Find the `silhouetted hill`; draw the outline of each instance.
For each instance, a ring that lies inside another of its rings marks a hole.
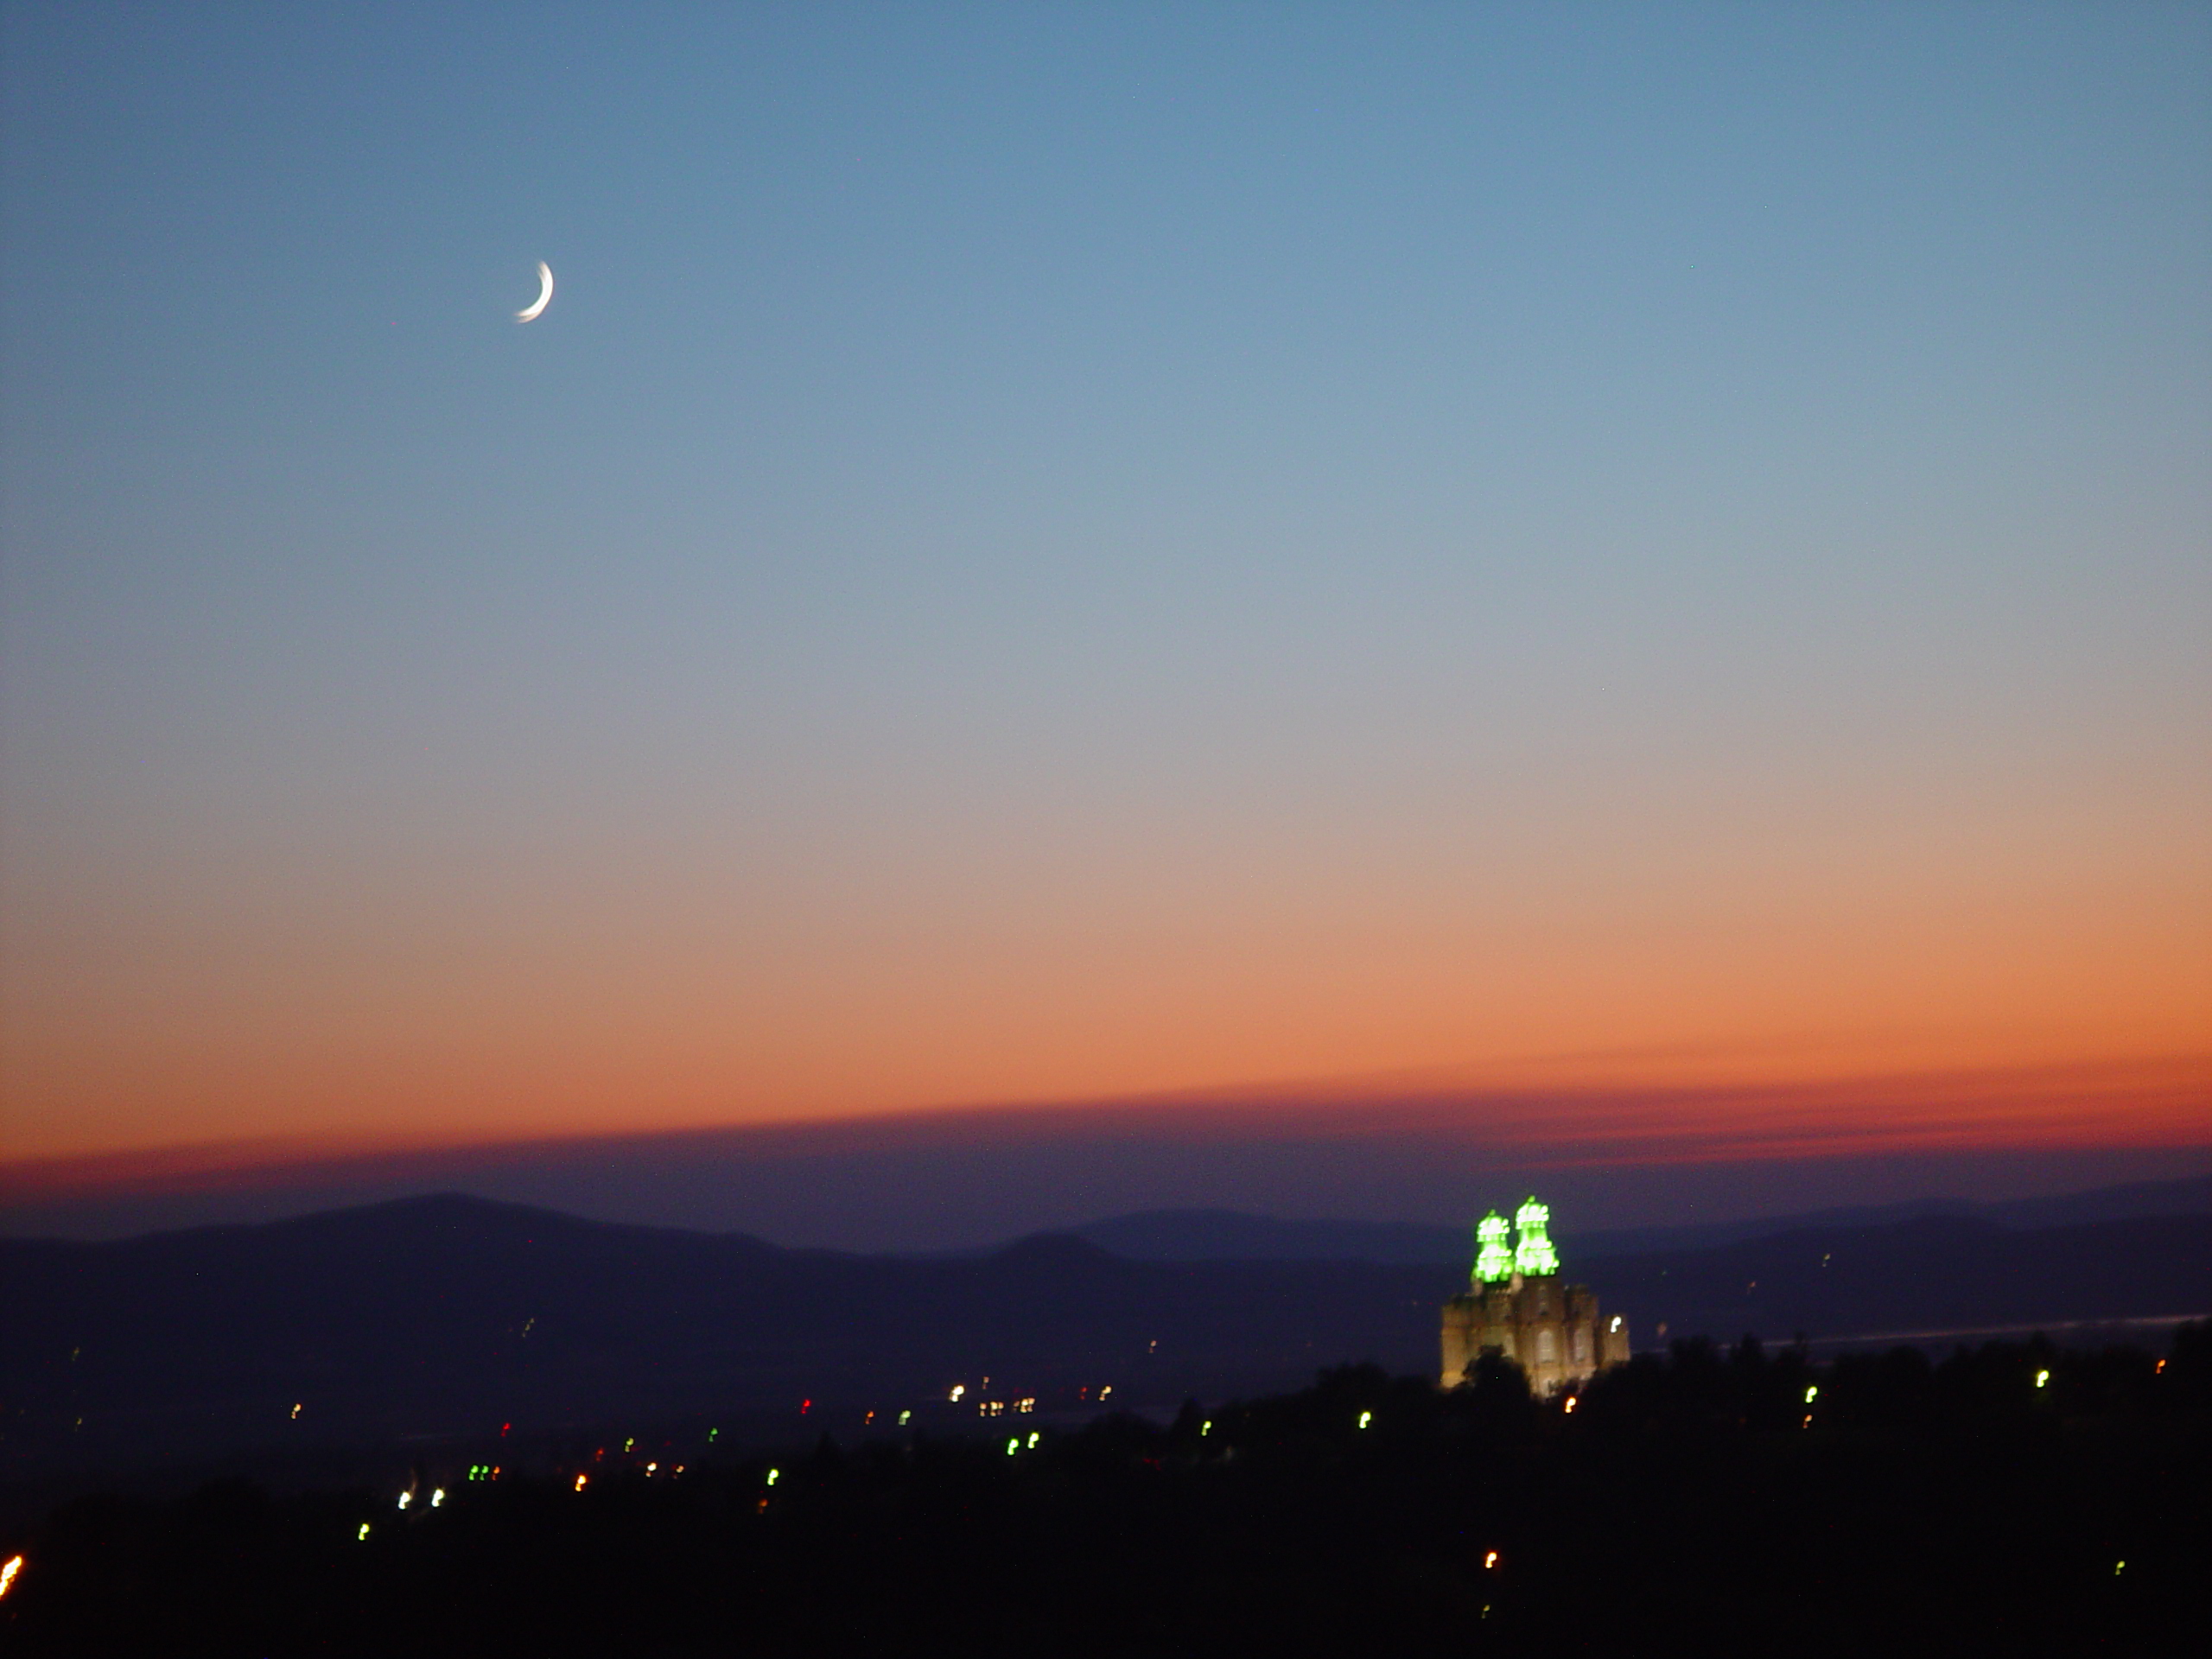
[[[1046,1411],[1089,1404],[1104,1383],[1133,1405],[1261,1392],[1304,1381],[1322,1365],[1366,1360],[1420,1376],[1434,1365],[1437,1305],[1464,1281],[1460,1268],[1332,1261],[1144,1263],[1071,1236],[1038,1236],[980,1259],[926,1261],[781,1249],[756,1239],[596,1223],[480,1199],[448,1197],[111,1243],[0,1240],[0,1399],[6,1411],[0,1453],[16,1470],[246,1446],[306,1446],[704,1413],[752,1414],[799,1429],[818,1421],[856,1427],[864,1408],[971,1424],[975,1400],[1035,1395]],[[2212,1306],[2212,1217],[2195,1216],[2014,1232],[1978,1218],[1929,1217],[1885,1228],[1811,1229],[1720,1248],[1567,1260],[1648,1346],[1663,1319],[1673,1334],[1839,1335],[2200,1313]],[[956,1382],[969,1392],[957,1411],[945,1399]]]
[[[1655,1252],[1568,1262],[1571,1276],[1588,1279],[1609,1304],[1630,1313],[1639,1344],[1653,1342],[1662,1321],[1672,1336],[1705,1333],[1728,1339],[1746,1332],[1781,1341],[1799,1332],[1820,1338],[1971,1330],[2048,1322],[2202,1314],[2212,1308],[2212,1216],[2184,1216],[2113,1221],[2044,1230],[2008,1230],[1981,1217],[1926,1217],[1885,1227],[1808,1229],[1703,1250]]]
[[[2002,1224],[2017,1227],[2043,1227],[2163,1216],[2212,1213],[2212,1174],[2167,1180],[2134,1183],[2076,1193],[2049,1195],[2001,1202],[1980,1207],[1977,1212]]]
[[[1469,1229],[1421,1224],[1334,1220],[1301,1221],[1219,1209],[1172,1209],[1136,1212],[1090,1223],[1073,1230],[1074,1234],[1128,1259],[1144,1261],[1363,1261],[1408,1265],[1457,1263],[1470,1254]]]
[[[1353,1263],[1306,1268],[1134,1263],[1072,1236],[1037,1236],[977,1260],[927,1262],[780,1249],[755,1239],[602,1224],[466,1197],[421,1198],[254,1226],[205,1229],[111,1243],[0,1241],[0,1398],[8,1404],[4,1449],[12,1459],[137,1455],[243,1443],[434,1434],[511,1421],[534,1427],[698,1409],[798,1414],[801,1401],[902,1408],[944,1400],[952,1383],[1075,1402],[1078,1390],[1118,1382],[1123,1400],[1293,1383],[1347,1353],[1408,1370],[1427,1363],[1421,1334],[1452,1276]]]
[[[1555,1237],[1575,1259],[1707,1248],[1808,1230],[1876,1228],[1938,1216],[1981,1219],[2005,1227],[2028,1229],[2156,1217],[2212,1214],[2212,1175],[1981,1205],[1949,1198],[1847,1207],[1732,1222],[1587,1231],[1554,1229]],[[1472,1255],[1469,1227],[1338,1220],[1294,1220],[1214,1208],[1145,1211],[1091,1222],[1072,1230],[1076,1234],[1129,1259],[1150,1261],[1295,1261],[1338,1260],[1464,1265]]]

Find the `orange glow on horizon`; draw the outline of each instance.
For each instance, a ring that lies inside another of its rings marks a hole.
[[[1357,1125],[1425,1101],[1476,1133],[1564,1156],[1748,1157],[1757,1148],[2204,1139],[2212,1021],[2212,871],[2200,844],[2145,833],[2133,846],[1973,840],[1933,847],[1776,827],[1655,826],[1645,841],[1609,821],[1472,864],[1461,846],[1245,842],[1127,855],[1048,837],[948,851],[944,868],[888,862],[768,897],[734,887],[702,849],[579,887],[523,866],[336,892],[269,880],[250,907],[204,895],[125,914],[41,895],[16,936],[0,1040],[6,1156],[14,1165],[202,1146],[237,1162],[723,1128],[900,1122],[948,1111],[1039,1109],[1300,1110]]]
[[[982,1139],[1010,1145],[1076,1134],[1266,1139],[1429,1135],[1485,1148],[1527,1166],[1570,1167],[1822,1158],[1919,1151],[2200,1147],[2212,1143],[2212,1055],[2161,1060],[1787,1080],[1504,1088],[1415,1087],[1404,1077],[1283,1088],[1205,1091],[1073,1104],[1017,1104],[715,1125],[674,1125],[594,1136],[242,1139],[11,1161],[0,1166],[9,1196],[19,1201],[124,1190],[181,1192],[245,1186],[302,1169],[349,1165],[396,1166],[460,1153],[512,1154],[659,1136],[726,1136],[761,1155]]]

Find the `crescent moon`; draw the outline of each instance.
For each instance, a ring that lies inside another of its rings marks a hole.
[[[527,323],[535,320],[546,309],[554,291],[554,279],[549,265],[542,261],[537,267],[541,283],[541,291],[537,300],[530,306],[516,314],[516,319],[518,323]]]

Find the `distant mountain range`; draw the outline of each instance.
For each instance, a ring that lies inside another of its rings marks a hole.
[[[1554,1234],[1573,1264],[1593,1258],[1708,1248],[1797,1232],[1878,1227],[1933,1217],[1980,1219],[2000,1227],[2020,1230],[2169,1216],[2212,1214],[2212,1175],[2167,1181],[2138,1183],[2088,1192],[1985,1204],[1937,1198],[1883,1205],[1847,1207],[1736,1222]],[[1470,1229],[1417,1224],[1290,1220],[1225,1210],[1183,1209],[1142,1211],[1095,1222],[1071,1230],[1117,1255],[1140,1261],[1357,1261],[1402,1264],[1465,1264],[1473,1255]]]
[[[904,1409],[931,1427],[976,1427],[978,1404],[1034,1398],[1041,1413],[1091,1409],[1109,1383],[1116,1403],[1156,1406],[1295,1387],[1324,1366],[1363,1359],[1421,1375],[1435,1365],[1438,1306],[1465,1282],[1464,1253],[1437,1262],[1322,1259],[1141,1261],[1071,1235],[1039,1235],[982,1257],[929,1260],[783,1249],[750,1237],[609,1224],[472,1198],[442,1197],[114,1242],[0,1241],[0,1475],[438,1436],[710,1415],[754,1433],[857,1430],[873,1409],[880,1427]],[[1605,1254],[1589,1238],[1566,1262],[1648,1347],[1659,1334],[1814,1338],[2202,1313],[2212,1309],[2212,1215],[2201,1212],[2009,1227],[1985,1214],[1921,1216],[1880,1224],[1838,1220],[1712,1245]],[[1334,1225],[1201,1217],[1184,1238],[1396,1245],[1403,1229],[1317,1234]]]
[[[810,1419],[853,1427],[867,1408],[931,1410],[964,1384],[959,1421],[979,1399],[1036,1397],[1058,1408],[1088,1403],[1107,1384],[1132,1403],[1294,1384],[1347,1356],[1423,1364],[1421,1333],[1452,1274],[1368,1264],[1159,1264],[1127,1262],[1072,1236],[1039,1236],[976,1260],[925,1261],[783,1249],[753,1238],[604,1224],[474,1198],[439,1196],[267,1224],[201,1229],[114,1242],[0,1241],[0,1465],[207,1453],[232,1446],[366,1440],[640,1419],[684,1412],[767,1414],[793,1430]]]

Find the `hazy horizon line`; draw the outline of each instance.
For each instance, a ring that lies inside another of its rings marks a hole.
[[[693,1141],[766,1158],[936,1147],[987,1131],[1025,1143],[1117,1132],[1205,1141],[1229,1134],[1357,1139],[1373,1135],[1446,1136],[1538,1168],[1710,1164],[1942,1149],[1988,1151],[2212,1146],[2212,1054],[2178,1054],[2158,1058],[1891,1071],[1812,1079],[1650,1084],[1586,1083],[1516,1086],[1416,1084],[1417,1072],[1063,1101],[1022,1101],[457,1139],[400,1132],[238,1137],[0,1160],[0,1192],[11,1201],[257,1186],[308,1173],[452,1160],[523,1159]],[[1714,1122],[1684,1125],[1681,1109],[1702,1102],[1717,1109]]]

